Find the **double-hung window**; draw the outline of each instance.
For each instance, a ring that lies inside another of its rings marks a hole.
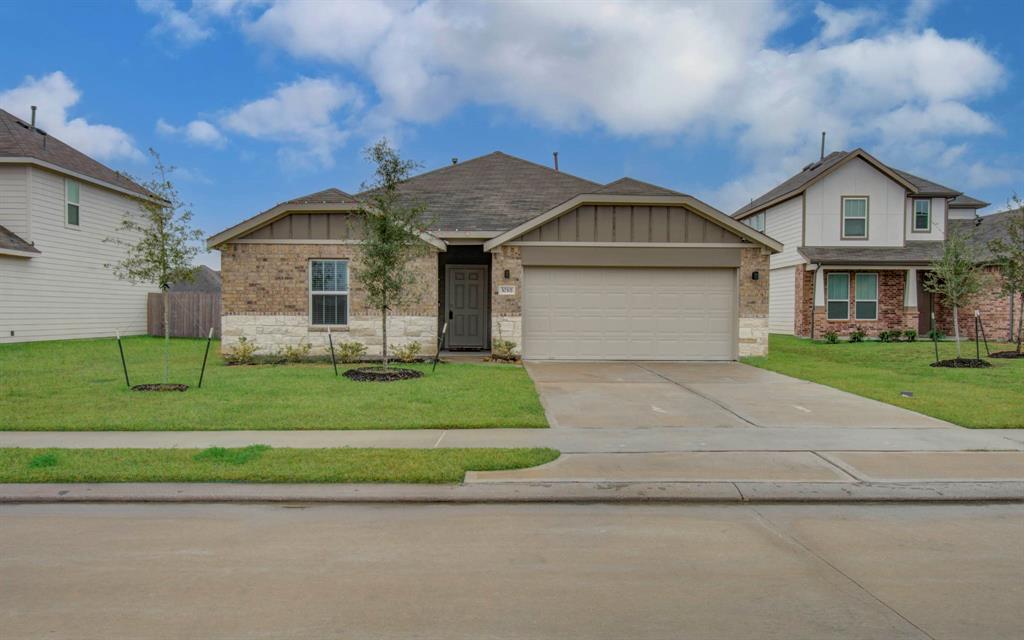
[[[311,260],[310,265],[310,320],[312,325],[348,325],[348,262],[344,260]]]
[[[849,317],[849,273],[829,273],[827,277],[827,320],[847,320]]]
[[[855,298],[854,302],[856,319],[861,320],[877,320],[878,304],[878,273],[858,273],[855,277]]]
[[[80,223],[80,186],[78,182],[71,180],[65,180],[65,224],[71,226],[78,227]]]
[[[749,226],[759,232],[764,233],[765,231],[765,212],[760,212],[760,213],[750,216],[743,221]]]
[[[929,232],[931,228],[931,201],[927,199],[915,199],[913,202],[913,232]]]
[[[842,198],[842,238],[847,239],[866,239],[868,235],[868,219],[869,207],[868,198],[863,196],[847,196]]]

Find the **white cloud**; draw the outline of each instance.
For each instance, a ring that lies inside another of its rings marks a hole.
[[[979,161],[969,164],[965,174],[967,187],[978,189],[997,186],[1016,186],[1024,177],[1024,172],[1017,168],[1000,167],[989,163]]]
[[[137,0],[137,6],[143,12],[155,15],[160,19],[154,29],[154,33],[171,35],[181,46],[191,46],[209,38],[213,35],[213,30],[202,24],[189,12],[180,10],[173,0]]]
[[[19,86],[0,93],[0,107],[25,120],[29,119],[32,105],[38,106],[37,126],[82,152],[99,160],[112,160],[119,159],[142,160],[144,156],[137,148],[131,136],[121,129],[110,125],[89,123],[85,118],[69,118],[69,110],[80,101],[81,94],[70,79],[60,70],[38,78],[27,76]]]
[[[349,133],[338,126],[334,119],[337,112],[343,109],[358,110],[362,104],[362,97],[354,86],[331,79],[321,78],[302,78],[296,82],[279,87],[270,96],[247,103],[221,117],[221,125],[228,129],[255,139],[278,141],[286,145],[281,152],[281,159],[288,164],[303,164],[311,156],[320,166],[331,166],[333,162],[333,151],[344,143]]]
[[[828,42],[845,39],[863,27],[878,22],[882,17],[880,12],[865,8],[859,8],[844,11],[833,7],[822,2],[818,2],[814,10],[815,14],[824,24],[820,37],[823,41]]]
[[[904,19],[905,23],[908,28],[917,28],[924,24],[934,9],[937,0],[911,0],[907,7]]]
[[[190,143],[220,148],[225,145],[226,139],[220,131],[212,124],[205,120],[194,120],[180,127],[172,125],[161,118],[157,120],[156,128],[157,132],[165,135],[182,136]]]

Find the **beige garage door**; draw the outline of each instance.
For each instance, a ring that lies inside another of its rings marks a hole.
[[[526,267],[523,285],[523,354],[529,359],[606,360],[732,360],[736,346],[736,273],[735,269]]]

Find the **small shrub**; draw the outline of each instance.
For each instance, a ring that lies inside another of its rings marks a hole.
[[[517,345],[515,342],[498,338],[492,342],[492,358],[504,361],[514,361],[518,360]]]
[[[941,340],[945,339],[945,335],[942,331],[938,330],[932,330],[928,332],[927,336],[929,340]]]
[[[849,336],[849,342],[856,343],[863,342],[867,334],[862,330],[858,328],[851,332]]]
[[[414,362],[417,360],[422,348],[421,344],[417,341],[412,341],[391,349],[397,359],[404,363],[409,363]]]
[[[234,365],[241,365],[250,364],[253,362],[256,349],[256,345],[243,336],[239,336],[237,343],[228,348],[223,357],[226,363]]]
[[[903,332],[903,336],[907,342],[912,342],[916,341],[918,334],[916,330],[912,329],[908,329]]]
[[[824,334],[824,340],[829,344],[837,344],[839,340],[839,336],[838,332],[834,331],[829,331]]]
[[[889,343],[898,341],[902,335],[902,331],[898,330],[887,330],[879,332],[878,337],[881,342],[885,342]]]
[[[360,342],[352,341],[343,341],[335,344],[335,352],[337,360],[343,363],[354,363],[359,361],[366,353],[366,346]]]
[[[285,361],[295,363],[304,361],[309,355],[311,348],[311,343],[301,342],[297,345],[285,345],[282,349],[280,355]]]

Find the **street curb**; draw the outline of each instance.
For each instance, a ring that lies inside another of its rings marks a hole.
[[[593,483],[587,482],[458,484],[454,485],[336,484],[126,483],[38,484],[0,484],[0,504],[109,503],[312,503],[335,504],[377,503],[412,504],[581,503],[759,504],[764,503],[908,503],[997,502],[1024,503],[1024,481],[1001,481],[997,482],[963,482],[879,483],[725,482]]]

